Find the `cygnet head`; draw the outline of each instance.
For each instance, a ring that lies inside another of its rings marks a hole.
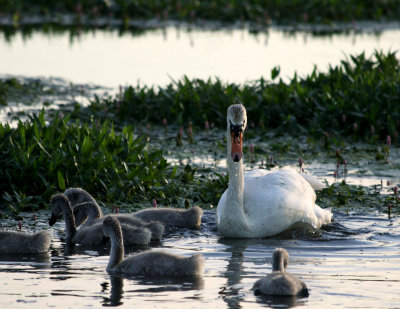
[[[289,259],[289,255],[287,251],[285,249],[281,248],[277,248],[273,251],[272,262],[272,270],[275,271],[279,271],[284,272],[288,265]]]
[[[245,107],[241,104],[232,105],[228,108],[227,115],[227,127],[230,133],[230,142],[228,138],[228,143],[230,146],[230,152],[231,158],[234,162],[238,162],[241,160],[243,153],[242,145],[243,141],[243,134],[245,129],[247,125],[247,118],[246,111]]]
[[[104,218],[103,225],[103,234],[108,238],[112,238],[114,234],[115,235],[117,234],[122,240],[122,231],[120,225],[120,224],[116,218],[112,216],[107,216]]]
[[[52,211],[51,216],[49,220],[49,224],[50,226],[54,225],[57,221],[62,215],[63,213],[63,208],[65,204],[69,204],[69,201],[67,197],[63,194],[56,194],[54,195],[53,195],[50,201],[50,203]]]

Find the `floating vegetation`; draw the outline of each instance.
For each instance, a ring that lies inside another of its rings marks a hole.
[[[344,182],[335,183],[317,193],[317,204],[326,207],[331,207],[335,209],[343,209],[347,212],[351,211],[379,210],[378,211],[386,212],[390,215],[391,213],[400,214],[399,203],[399,198],[397,194],[381,194],[381,190],[382,188],[376,185],[372,187],[349,185]]]
[[[34,98],[40,95],[49,94],[54,94],[53,89],[47,87],[38,79],[21,80],[16,78],[5,78],[0,80],[0,105],[7,106],[9,101],[28,101],[22,98],[29,96],[30,99]]]
[[[90,100],[96,95],[100,95],[104,96],[108,94],[109,89],[104,87],[93,85],[73,84],[60,78],[38,78],[16,77],[5,77],[0,79],[0,122],[8,122],[14,127],[19,120],[26,120],[31,113],[39,113],[44,107],[46,111],[57,110],[61,105],[66,105],[65,111],[74,109],[76,104],[84,106],[88,105]]]

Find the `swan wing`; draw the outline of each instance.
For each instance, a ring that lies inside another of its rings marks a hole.
[[[243,199],[244,210],[250,221],[255,236],[261,237],[270,236],[282,232],[296,222],[301,221],[307,222],[319,228],[323,224],[319,217],[324,217],[324,210],[315,205],[316,196],[314,190],[307,181],[296,172],[292,170],[285,170],[269,173],[263,170],[255,170],[245,175],[244,201]]]

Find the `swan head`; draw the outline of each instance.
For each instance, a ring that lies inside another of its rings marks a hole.
[[[281,248],[277,248],[273,251],[272,262],[272,270],[275,271],[279,271],[284,272],[287,267],[289,260],[289,255],[287,251],[285,249]]]
[[[49,219],[49,224],[50,226],[54,225],[61,216],[62,216],[63,212],[63,208],[65,204],[69,204],[69,201],[67,197],[63,194],[56,194],[54,195],[53,195],[50,201],[51,208],[52,210],[51,216]]]
[[[104,219],[103,224],[103,233],[105,237],[110,238],[111,238],[113,234],[119,234],[121,238],[122,233],[120,224],[118,220],[114,217],[110,216],[106,216]]]
[[[243,153],[243,149],[242,145],[243,139],[243,134],[245,129],[247,125],[247,118],[246,111],[245,107],[241,104],[232,105],[228,108],[227,115],[227,123],[228,129],[230,133],[230,141],[231,149],[231,158],[234,162],[238,162],[241,160]]]

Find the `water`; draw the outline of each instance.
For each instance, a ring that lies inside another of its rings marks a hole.
[[[64,255],[63,224],[58,222],[51,231],[53,235],[50,253],[36,256],[0,255],[0,308],[51,307],[74,308],[109,306],[152,308],[243,308],[283,307],[300,306],[314,308],[400,308],[400,218],[368,210],[364,212],[334,213],[335,222],[320,230],[299,228],[273,238],[248,240],[228,240],[220,238],[216,231],[213,210],[206,211],[200,231],[179,230],[165,236],[162,243],[152,244],[153,250],[166,250],[185,255],[201,252],[205,258],[205,267],[202,277],[191,279],[149,279],[138,277],[124,278],[108,275],[105,269],[108,261],[109,247],[87,248],[78,245],[71,255]],[[0,73],[28,76],[63,77],[75,83],[92,83],[115,88],[119,85],[140,83],[163,85],[184,75],[206,79],[216,75],[223,80],[241,83],[263,77],[270,78],[269,71],[278,64],[283,78],[292,77],[296,71],[301,75],[309,73],[316,64],[320,70],[339,63],[345,55],[365,51],[368,56],[376,49],[389,50],[400,50],[400,29],[385,29],[378,35],[369,32],[358,34],[334,34],[330,36],[315,36],[305,33],[290,35],[274,27],[267,33],[250,34],[246,29],[216,30],[195,29],[191,31],[173,26],[138,36],[103,30],[81,34],[72,40],[67,32],[51,35],[35,32],[28,39],[17,33],[9,42],[0,36]],[[250,289],[255,281],[271,271],[271,253],[276,246],[288,249],[291,258],[288,270],[303,279],[310,288],[310,296],[306,298],[263,298],[254,296]],[[375,162],[371,153],[367,159],[349,161],[347,183],[365,186],[379,185],[383,178],[384,194],[400,181],[398,170],[399,149],[391,149],[391,165]],[[189,163],[197,166],[216,167],[218,171],[225,169],[226,164],[222,156],[210,154],[208,143],[214,150],[219,148],[214,144],[224,138],[219,134],[197,146],[185,145],[179,158],[166,155],[171,163]],[[313,162],[306,162],[306,170],[332,183],[335,162],[320,158]],[[47,229],[48,210],[38,212],[38,221],[32,220],[32,214],[24,214],[24,231]],[[72,92],[67,89],[65,97],[47,98],[54,105],[67,103]],[[295,168],[298,157],[281,159],[279,166]],[[16,221],[2,219],[0,229],[16,229]],[[22,107],[10,104],[15,111],[28,111],[42,106]],[[79,95],[79,89],[74,98],[86,105],[90,96]],[[173,139],[151,137],[163,147]],[[1,122],[10,119],[10,113],[4,109],[0,114]],[[262,158],[258,157],[255,164],[245,164],[246,170],[259,165]],[[143,249],[130,248],[131,254]],[[346,157],[351,155],[351,149],[347,149]],[[265,148],[270,154],[271,148],[266,144]]]
[[[37,114],[43,109],[47,111],[52,110],[57,110],[60,106],[69,105],[72,110],[74,101],[82,106],[88,106],[90,102],[95,96],[102,97],[106,97],[114,93],[113,89],[94,85],[73,84],[61,78],[42,78],[40,81],[48,93],[41,93],[40,95],[36,95],[28,93],[24,93],[14,98],[7,101],[7,106],[0,106],[0,123],[7,123],[12,127],[17,127],[19,120],[26,121],[29,114]],[[39,80],[35,78],[20,77],[18,78],[22,83],[29,84]]]
[[[53,237],[50,253],[36,257],[0,257],[0,307],[5,308],[20,308],[28,306],[35,308],[51,307],[74,308],[109,306],[152,308],[203,308],[207,306],[214,308],[251,308],[300,306],[311,308],[345,308],[399,308],[400,304],[400,237],[399,218],[388,219],[387,215],[351,213],[347,215],[335,211],[335,222],[316,233],[306,232],[300,228],[281,236],[268,239],[238,240],[221,239],[216,232],[213,211],[205,211],[201,231],[176,230],[165,236],[161,244],[153,244],[153,250],[166,250],[184,255],[200,252],[205,256],[205,267],[202,277],[191,279],[148,279],[140,277],[123,278],[109,275],[105,270],[108,260],[108,248],[85,248],[77,245],[72,255],[65,256],[62,241],[63,222],[57,223],[52,231]],[[289,251],[290,257],[289,271],[303,279],[310,289],[310,297],[301,299],[293,298],[263,298],[254,296],[251,289],[255,281],[271,271],[271,254],[275,247],[284,247]],[[38,229],[44,228],[48,214],[44,211],[39,214]],[[132,249],[129,253],[133,254],[138,249]]]
[[[315,36],[307,32],[293,34],[289,34],[273,26],[268,32],[250,33],[247,28],[220,29],[194,28],[186,26],[168,26],[162,29],[149,31],[139,35],[128,33],[121,33],[117,30],[98,30],[78,33],[74,38],[69,32],[53,33],[44,33],[36,30],[26,37],[20,31],[10,38],[0,34],[0,74],[20,75],[30,77],[61,77],[73,82],[85,84],[90,83],[116,88],[120,85],[131,85],[139,82],[148,85],[163,86],[186,75],[190,78],[198,78],[205,79],[217,77],[228,82],[242,83],[262,78],[271,79],[270,70],[276,66],[280,66],[282,79],[286,80],[293,77],[295,71],[301,76],[310,74],[315,64],[320,71],[326,71],[329,65],[336,65],[347,56],[365,52],[368,57],[376,50],[393,51],[400,49],[400,28],[398,24],[387,27],[378,24],[371,28],[361,28],[361,33],[353,30],[349,33],[333,34],[326,36]],[[379,31],[378,35],[370,29]]]

